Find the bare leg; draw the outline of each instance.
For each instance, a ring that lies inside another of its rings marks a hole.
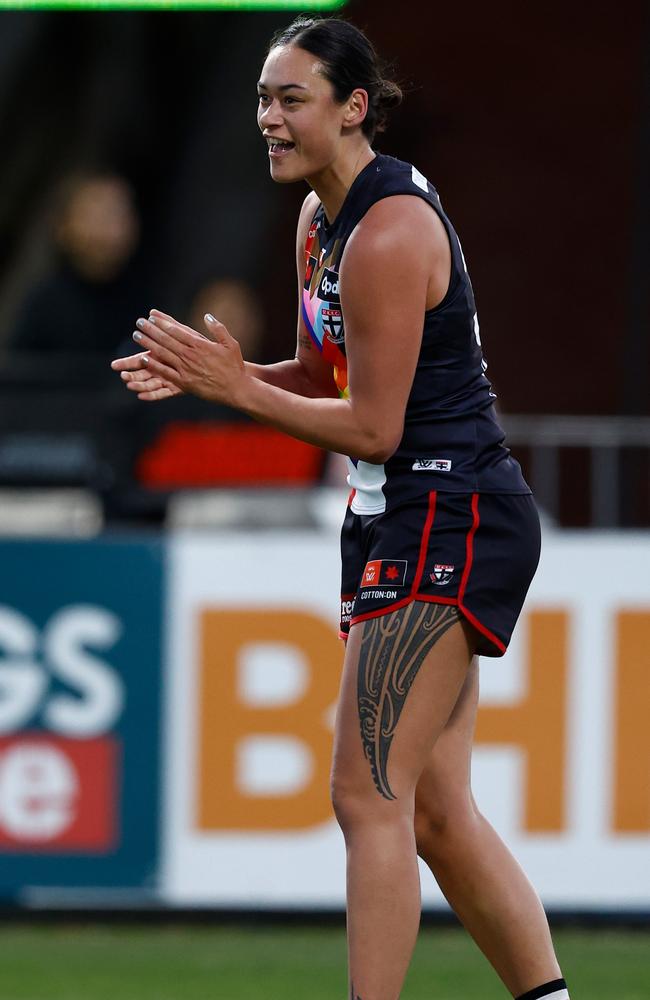
[[[453,713],[431,753],[417,786],[416,797],[416,835],[419,854],[431,869],[449,903],[513,995],[517,996],[561,976],[544,911],[539,898],[520,867],[498,835],[477,809],[470,790],[470,761],[478,694],[478,664],[474,662]]]
[[[458,619],[454,608],[417,602],[398,611],[353,627],[347,648],[337,720],[333,772],[333,803],[346,840],[348,871],[348,938],[352,1000],[398,1000],[411,956],[420,920],[420,891],[414,828],[415,786],[435,742],[447,722],[462,689],[473,652],[471,634]]]

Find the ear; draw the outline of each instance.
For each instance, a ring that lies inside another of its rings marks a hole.
[[[357,89],[352,92],[349,98],[346,105],[343,122],[344,126],[349,127],[353,127],[361,125],[365,118],[368,110],[368,93],[363,89]]]

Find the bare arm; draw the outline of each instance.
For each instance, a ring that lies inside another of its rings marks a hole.
[[[151,350],[151,370],[160,377],[174,379],[189,392],[233,406],[259,420],[309,443],[376,463],[384,462],[395,450],[401,438],[407,400],[411,388],[420,347],[423,318],[433,274],[448,270],[448,247],[426,237],[432,231],[431,210],[417,198],[397,197],[379,202],[370,209],[348,242],[341,266],[341,298],[345,317],[350,399],[308,398],[252,376],[245,368],[236,342],[219,323],[215,328],[215,343],[187,334],[172,323],[151,324],[139,320],[142,344]]]

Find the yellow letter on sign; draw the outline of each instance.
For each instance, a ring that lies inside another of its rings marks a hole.
[[[528,646],[527,694],[515,705],[481,707],[478,712],[476,742],[503,745],[511,744],[522,750],[525,756],[524,830],[532,833],[561,831],[565,825],[566,706],[567,644],[567,613],[559,610],[534,610],[527,615]]]
[[[343,650],[332,627],[319,617],[304,611],[246,608],[205,610],[201,616],[201,648],[199,721],[198,825],[200,829],[256,831],[305,829],[330,820],[333,816],[328,792],[332,738],[329,712],[337,698]],[[271,736],[298,740],[306,749],[312,761],[311,773],[303,785],[287,794],[251,794],[240,787],[237,778],[237,755],[247,739]],[[249,704],[242,698],[238,676],[243,652],[248,645],[273,643],[293,647],[306,665],[306,684],[295,700],[277,705]]]

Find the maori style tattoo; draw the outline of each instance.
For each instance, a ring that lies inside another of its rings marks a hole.
[[[389,785],[387,771],[389,751],[407,695],[427,654],[444,633],[460,619],[456,606],[421,602],[413,602],[389,614],[369,620],[364,625],[358,670],[358,706],[363,747],[371,768],[372,776],[377,789],[384,798],[391,800],[396,798]]]

